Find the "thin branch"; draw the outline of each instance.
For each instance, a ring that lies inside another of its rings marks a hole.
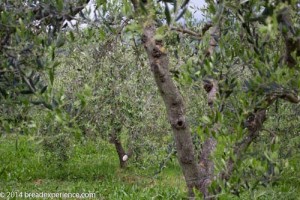
[[[198,40],[202,40],[203,35],[208,31],[211,26],[212,28],[212,24],[211,23],[207,23],[207,25],[206,23],[202,29],[201,33],[198,33],[188,29],[179,27],[173,27],[173,25],[170,29],[174,31],[180,32],[184,34],[187,34]]]
[[[268,129],[264,128],[263,128],[260,130],[268,132],[272,137],[275,137],[276,135],[274,132]]]
[[[196,39],[201,40],[202,40],[201,34],[195,32],[187,29],[174,27],[171,27],[171,30],[183,33],[183,34],[187,34],[191,36]]]

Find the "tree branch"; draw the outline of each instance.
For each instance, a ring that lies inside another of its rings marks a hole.
[[[170,29],[174,31],[180,32],[184,34],[187,34],[191,36],[195,39],[200,40],[202,40],[203,35],[208,31],[211,26],[212,28],[212,24],[210,23],[206,23],[208,24],[205,24],[201,32],[202,33],[198,33],[188,29],[179,27],[173,27],[172,25]]]
[[[246,150],[251,143],[259,136],[259,132],[263,129],[263,124],[266,120],[266,112],[269,106],[271,106],[273,102],[278,99],[283,99],[288,101],[292,103],[299,103],[300,101],[300,97],[298,96],[297,95],[295,91],[288,91],[281,88],[280,88],[266,96],[264,103],[265,102],[267,102],[267,104],[262,106],[258,106],[258,107],[254,109],[254,113],[249,114],[244,124],[245,126],[248,130],[248,134],[243,138],[241,142],[236,143],[234,149],[234,153],[235,159],[230,158],[227,162],[227,166],[225,170],[220,174],[221,179],[228,181],[234,169],[234,163],[239,161],[241,158],[241,154],[246,151]]]
[[[72,20],[75,15],[76,15],[84,9],[89,2],[91,0],[86,0],[88,1],[80,1],[76,3],[74,9],[73,7],[74,5],[69,2],[69,4],[67,7],[68,2],[65,3],[64,7],[65,9],[60,13],[58,13],[56,8],[52,6],[39,4],[32,9],[32,11],[34,15],[34,19],[37,20],[41,20],[48,17],[52,19],[55,19],[55,21],[59,20],[61,24],[62,23],[66,20]],[[49,22],[51,21],[50,19]]]
[[[293,52],[296,51],[296,57],[300,57],[300,37],[296,35],[296,31],[292,21],[290,11],[288,7],[285,7],[279,11],[279,14],[277,15],[277,19],[279,23],[280,30],[282,34],[285,41],[285,47],[286,49],[284,58],[286,63],[289,67],[295,67],[297,64],[297,59],[292,56]]]
[[[225,170],[220,174],[220,178],[226,181],[228,181],[234,170],[234,166],[236,162],[238,162],[241,158],[242,152],[243,154],[250,145],[259,135],[260,130],[261,130],[266,119],[266,109],[262,109],[264,110],[260,110],[255,113],[251,114],[251,117],[250,117],[246,120],[245,125],[247,127],[248,131],[247,135],[239,142],[235,143],[233,155],[236,158],[230,158],[227,162],[227,164]]]
[[[202,40],[201,34],[197,33],[187,29],[174,27],[171,27],[171,30],[183,33],[183,34],[187,34],[191,36],[195,39],[200,40]]]

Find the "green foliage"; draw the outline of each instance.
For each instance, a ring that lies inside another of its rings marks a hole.
[[[267,109],[269,118],[264,125],[265,129],[249,148],[246,152],[242,152],[241,160],[236,164],[232,177],[225,183],[217,181],[216,188],[221,185],[224,193],[221,197],[231,193],[244,196],[245,191],[249,191],[249,198],[254,199],[277,195],[284,198],[285,194],[281,196],[273,191],[274,187],[284,190],[286,183],[299,176],[289,164],[296,158],[290,154],[278,155],[289,146],[294,146],[283,142],[293,138],[296,142],[299,135],[299,126],[292,125],[286,121],[278,121],[286,118],[285,112],[295,116],[298,111],[293,111],[279,100],[275,102],[276,112],[267,98],[275,94],[280,94],[284,91],[299,91],[299,55],[293,54],[294,58],[298,59],[294,67],[290,67],[283,61],[286,53],[285,44],[286,36],[282,35],[278,16],[287,5],[287,3],[274,4],[258,1],[246,1],[242,2],[230,1],[223,2],[219,5],[212,1],[208,1],[207,12],[214,24],[220,23],[221,37],[217,39],[218,44],[213,55],[208,58],[204,52],[208,49],[212,35],[204,35],[202,41],[197,43],[192,39],[174,33],[164,32],[164,40],[171,56],[171,71],[174,78],[181,87],[181,91],[186,99],[188,110],[188,115],[192,120],[192,129],[197,132],[202,141],[211,136],[215,137],[218,142],[216,151],[212,157],[214,161],[216,175],[226,170],[227,162],[230,158],[235,159],[234,146],[240,142],[248,132],[244,124],[250,114],[259,109]],[[201,80],[206,77],[212,78],[218,81],[219,92],[212,111],[206,106],[204,99],[199,96],[206,95],[199,90],[202,86]],[[295,4],[290,3],[289,10],[293,20],[295,28],[298,32],[293,37],[293,41],[299,37],[298,17],[295,12]],[[201,27],[201,23],[192,24],[187,19],[186,23],[187,29],[196,30]],[[292,124],[297,121],[299,117],[289,118]],[[280,130],[276,128],[279,124],[286,127]],[[192,98],[198,91],[198,101]],[[278,111],[278,105],[282,106],[283,110]],[[265,16],[267,10],[272,13]],[[259,11],[265,9],[262,15]],[[291,174],[286,177],[285,173]],[[295,152],[292,155],[300,154]]]
[[[185,184],[174,155],[176,151],[172,139],[164,105],[155,86],[142,45],[142,27],[138,22],[142,16],[135,16],[130,1],[97,1],[97,19],[92,22],[86,19],[87,13],[80,12],[83,21],[88,23],[87,28],[61,29],[64,19],[77,13],[67,13],[83,2],[57,1],[42,1],[41,8],[30,4],[36,1],[0,3],[0,65],[0,156],[3,163],[0,168],[0,187],[5,191],[96,192],[98,198],[111,199],[182,199],[185,195]],[[281,30],[289,31],[281,25],[277,16],[288,5],[295,28],[294,38],[299,37],[299,16],[295,9],[296,1],[281,3],[265,1],[225,1],[219,5],[212,1],[207,1],[206,15],[215,24],[220,23],[221,34],[214,54],[207,58],[206,52],[212,35],[200,33],[204,23],[195,20],[188,8],[189,0],[154,3],[155,10],[151,10],[141,4],[143,12],[157,21],[158,27],[155,39],[163,41],[169,57],[171,74],[185,101],[187,118],[193,132],[198,156],[204,140],[212,136],[218,141],[217,148],[211,159],[215,162],[215,176],[224,171],[230,158],[235,159],[233,147],[241,141],[248,132],[243,123],[255,110],[268,109],[268,118],[259,136],[237,162],[231,178],[225,182],[216,180],[212,185],[212,189],[221,187],[220,199],[298,199],[300,188],[298,167],[300,138],[299,131],[299,105],[293,106],[277,99],[271,107],[265,97],[291,90],[300,91],[299,58],[294,51],[291,55],[298,63],[293,69],[284,62],[286,36],[282,36]],[[111,135],[116,129],[120,129],[117,135],[125,148],[134,151],[125,170],[118,169],[117,155],[113,146],[107,143]],[[207,106],[206,93],[203,89],[202,79],[208,77],[218,81],[219,93],[212,109]],[[180,26],[177,21],[184,18],[186,28],[199,32],[200,41],[170,30],[170,26]],[[34,9],[40,9],[47,16],[42,16]],[[35,20],[41,20],[38,27]]]

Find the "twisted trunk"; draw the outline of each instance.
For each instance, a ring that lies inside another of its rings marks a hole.
[[[163,99],[167,110],[168,118],[172,128],[175,139],[178,159],[183,172],[188,189],[189,197],[193,198],[194,195],[193,188],[200,189],[200,171],[194,155],[194,148],[191,135],[190,129],[187,121],[186,122],[185,109],[183,99],[179,91],[171,77],[169,71],[169,64],[168,57],[164,48],[162,40],[155,40],[154,38],[156,29],[154,21],[149,21],[144,24],[148,24],[144,28],[144,32],[142,40],[145,49],[148,55],[152,73],[153,73],[156,83],[156,84]]]

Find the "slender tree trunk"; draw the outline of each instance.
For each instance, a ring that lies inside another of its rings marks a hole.
[[[114,144],[117,152],[121,168],[125,168],[127,162],[128,156],[125,151],[119,138],[118,135],[120,135],[121,129],[122,128],[115,128],[113,127],[112,133],[110,135],[110,142]]]
[[[211,159],[210,157],[215,149],[217,145],[217,141],[213,136],[209,136],[203,144],[201,150],[199,163],[201,171],[200,169],[202,179],[201,182],[201,187],[202,195],[203,193],[205,199],[214,199],[214,197],[210,195],[209,190],[208,190],[210,185],[213,180],[214,174],[214,163]],[[217,95],[219,91],[218,81],[213,79],[205,79],[204,82],[204,88],[207,93],[208,106],[213,110],[215,101],[217,99]],[[220,30],[219,25],[215,25],[208,29],[210,36],[209,45],[207,50],[205,53],[206,58],[209,58],[214,53],[215,49],[218,45],[218,41],[220,37]],[[217,126],[217,124],[213,125]]]
[[[119,136],[120,136],[122,128],[122,123],[120,122],[122,118],[121,112],[119,106],[119,104],[117,98],[115,98],[117,96],[116,89],[114,82],[111,83],[112,95],[111,95],[114,99],[113,100],[112,107],[111,120],[110,124],[112,129],[110,135],[109,133],[110,138],[109,141],[113,144],[115,145],[116,151],[117,152],[121,168],[125,168],[126,166],[129,155],[129,152],[127,155],[123,147]],[[115,80],[119,79],[118,78],[113,72],[113,69],[111,69],[110,74],[111,72],[111,77]]]

